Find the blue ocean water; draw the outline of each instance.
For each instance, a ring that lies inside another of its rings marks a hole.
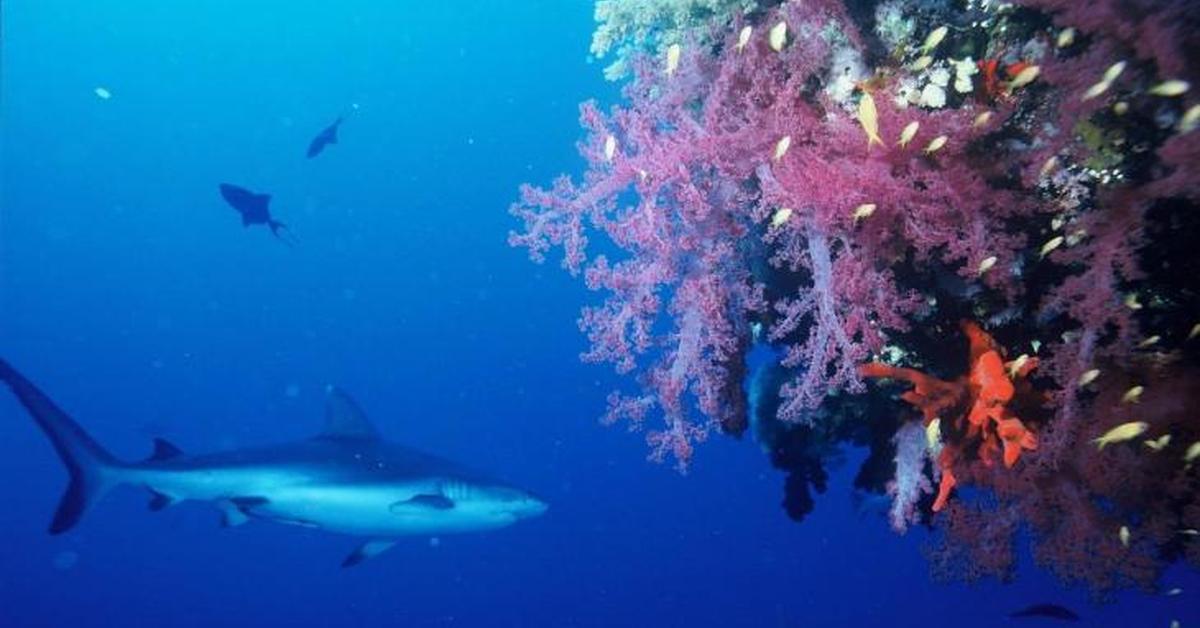
[[[1010,611],[1039,601],[1065,604],[1094,626],[1159,626],[1200,621],[1200,576],[1182,569],[1169,571],[1163,585],[1185,589],[1178,598],[1127,593],[1100,607],[1024,561],[1015,583],[935,584],[921,555],[924,530],[897,537],[878,513],[860,514],[847,496],[859,452],[849,452],[809,519],[797,526],[781,510],[782,480],[753,441],[718,438],[704,446],[688,476],[646,461],[642,436],[597,425],[608,391],[625,384],[606,367],[578,363],[585,342],[574,324],[580,304],[595,298],[552,264],[533,266],[504,240],[514,221],[505,211],[522,181],[546,182],[561,172],[579,171],[577,103],[590,97],[613,101],[618,91],[585,56],[593,24],[591,2],[232,2],[18,0],[2,5],[0,221],[0,354],[35,380],[101,442],[125,459],[143,458],[153,437],[166,437],[187,451],[207,451],[304,438],[319,429],[326,384],[337,384],[355,396],[388,437],[499,475],[548,499],[546,516],[487,534],[405,538],[395,548],[355,569],[338,568],[355,540],[314,530],[259,522],[224,530],[211,507],[191,503],[148,514],[145,494],[130,487],[113,492],[65,536],[44,532],[67,478],[51,447],[11,396],[1,393],[0,626],[1008,626]],[[272,208],[299,241],[286,247],[261,228],[243,228],[216,191],[224,180],[273,194]],[[310,137],[355,105],[337,144],[313,161],[303,158]]]

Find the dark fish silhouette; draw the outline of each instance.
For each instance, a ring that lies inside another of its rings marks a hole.
[[[257,194],[239,186],[222,182],[219,187],[221,195],[228,204],[241,214],[243,227],[258,224],[263,224],[268,226],[276,237],[285,243],[291,245],[288,229],[285,224],[272,218],[269,211],[269,204],[272,196],[268,194]]]
[[[338,142],[338,130],[345,117],[340,115],[333,123],[321,131],[310,143],[307,152],[307,157],[310,159],[315,157],[321,153],[327,146]]]
[[[1029,618],[1038,617],[1056,619],[1066,621],[1077,621],[1081,619],[1076,613],[1062,606],[1055,604],[1035,604],[1010,614],[1010,618]]]

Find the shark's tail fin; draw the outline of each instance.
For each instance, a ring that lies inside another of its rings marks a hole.
[[[50,534],[59,534],[73,527],[81,518],[86,509],[115,484],[114,472],[121,464],[95,441],[48,397],[4,360],[0,358],[0,380],[8,385],[52,443],[70,473],[70,483],[61,500],[49,529]]]

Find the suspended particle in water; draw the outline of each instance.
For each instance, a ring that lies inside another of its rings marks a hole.
[[[68,570],[72,568],[77,564],[79,557],[78,553],[70,550],[64,550],[55,555],[52,562],[54,567],[59,570]]]

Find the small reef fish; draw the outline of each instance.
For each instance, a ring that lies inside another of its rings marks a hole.
[[[1052,156],[1046,160],[1039,171],[1039,178],[1044,178],[1057,169],[1059,161],[1057,156]]]
[[[910,69],[915,72],[920,72],[928,68],[933,63],[933,57],[929,55],[923,55],[917,59],[910,65]]]
[[[983,111],[976,116],[973,121],[972,128],[979,128],[987,124],[991,119],[993,115],[993,111]]]
[[[1200,335],[1200,323],[1197,323],[1192,327],[1187,336],[1185,340],[1191,340]]]
[[[1107,83],[1112,83],[1124,70],[1127,64],[1125,61],[1120,61],[1115,63],[1106,69],[1102,80]]]
[[[1184,455],[1184,459],[1186,466],[1190,467],[1193,462],[1200,456],[1200,440],[1191,444],[1186,451]]]
[[[1075,40],[1076,32],[1074,28],[1069,27],[1059,33],[1056,39],[1056,46],[1059,48],[1064,48],[1073,44]]]
[[[857,114],[858,120],[868,138],[868,149],[872,144],[884,145],[879,135],[878,124],[878,115],[874,99],[869,92],[864,92],[859,102]]]
[[[1118,537],[1123,547],[1128,548],[1130,541],[1131,537],[1131,533],[1128,527],[1122,524],[1118,531]]]
[[[779,139],[773,151],[773,159],[778,162],[787,152],[790,146],[791,140],[791,135],[787,135]]]
[[[948,27],[943,25],[930,32],[926,38],[922,46],[922,52],[927,54],[933,51],[945,38],[948,33]]]
[[[1145,389],[1144,386],[1136,385],[1127,390],[1123,395],[1121,399],[1121,403],[1138,403]]]
[[[786,43],[787,33],[787,23],[782,20],[771,28],[768,34],[768,41],[771,48],[777,52],[781,51]]]
[[[1184,529],[1178,530],[1178,533],[1187,536],[1200,536],[1200,530],[1192,529]]]
[[[666,72],[667,76],[672,76],[678,68],[682,50],[680,44],[674,43],[669,46],[666,51]]]
[[[900,147],[906,147],[908,144],[915,136],[919,128],[919,121],[912,121],[903,128],[897,143]]]
[[[1097,97],[1103,94],[1110,88],[1112,83],[1123,71],[1126,66],[1126,62],[1120,61],[1110,66],[1105,72],[1101,80],[1086,90],[1081,100],[1086,101]]]
[[[940,418],[935,417],[926,427],[925,432],[927,448],[931,452],[935,452],[939,450],[941,446],[941,441]]]
[[[1010,378],[1016,378],[1023,368],[1028,364],[1030,357],[1028,354],[1022,354],[1018,357],[1007,364],[1009,374]]]
[[[982,275],[992,268],[996,264],[998,260],[996,256],[989,256],[981,261],[978,267],[978,274]]]
[[[948,140],[948,136],[944,135],[940,135],[931,140],[924,150],[925,154],[930,155],[944,147]]]
[[[1040,75],[1040,67],[1036,65],[1028,65],[1019,71],[1009,84],[1007,89],[1010,93],[1033,82]]]
[[[1082,374],[1079,379],[1079,387],[1085,387],[1097,379],[1101,372],[1100,369],[1090,369]]]
[[[97,97],[103,100],[107,100],[111,98],[112,94],[107,88],[101,86],[95,88],[94,92]]]
[[[1040,250],[1040,256],[1043,258],[1051,252],[1060,247],[1063,243],[1065,239],[1062,235],[1055,237],[1043,244]]]
[[[1144,433],[1149,427],[1148,423],[1140,421],[1134,421],[1121,424],[1112,428],[1099,437],[1092,441],[1100,450],[1104,449],[1107,445],[1124,442],[1138,437]]]
[[[1184,589],[1176,587],[1169,590],[1165,592],[1165,596],[1175,596],[1180,595]]]
[[[1183,95],[1190,89],[1190,85],[1187,81],[1176,79],[1171,79],[1155,85],[1148,90],[1150,94],[1165,97],[1175,97]]]
[[[877,208],[877,205],[873,203],[864,203],[855,208],[852,215],[854,223],[857,224],[857,222],[870,216],[874,213]]]
[[[603,151],[606,160],[612,162],[617,147],[616,138],[612,135],[608,135],[605,140]]]
[[[1137,348],[1147,348],[1156,344],[1161,340],[1161,336],[1157,335],[1153,335],[1137,344]]]
[[[1151,451],[1158,452],[1164,449],[1170,442],[1172,438],[1170,434],[1165,434],[1156,439],[1145,440],[1144,443]]]
[[[1200,103],[1189,108],[1180,118],[1178,127],[1180,133],[1188,133],[1200,127]]]
[[[791,208],[779,208],[774,214],[771,219],[771,227],[778,227],[787,222],[792,215],[793,211]]]
[[[739,33],[735,48],[739,53],[745,48],[749,41],[752,33],[752,27],[748,25],[742,28]]]
[[[1139,301],[1136,293],[1131,293],[1125,297],[1124,302],[1125,306],[1134,311],[1141,310],[1143,306]]]
[[[1043,603],[1041,604],[1035,604],[1014,612],[1010,614],[1010,618],[1044,618],[1057,619],[1065,621],[1078,621],[1080,618],[1076,613],[1062,606],[1055,604]]]

